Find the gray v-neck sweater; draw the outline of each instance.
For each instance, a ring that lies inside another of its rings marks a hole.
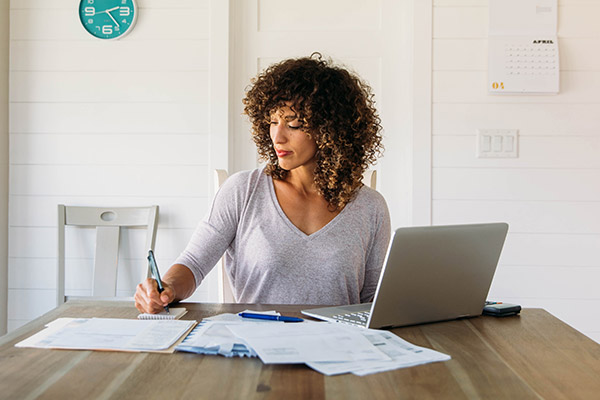
[[[216,195],[209,213],[199,224],[186,248],[175,262],[186,266],[193,272],[197,286],[225,253],[226,270],[234,289],[236,302],[272,304],[316,304],[331,305],[352,304],[371,301],[374,295],[390,238],[391,230],[389,214],[385,200],[378,192],[365,186],[360,189],[356,196],[332,221],[315,233],[307,235],[297,228],[287,217],[280,206],[275,193],[272,180],[262,169],[240,172],[228,178]]]

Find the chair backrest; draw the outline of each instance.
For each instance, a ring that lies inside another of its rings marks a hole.
[[[367,186],[375,190],[376,188],[377,175],[377,171],[375,170],[368,170],[364,172],[362,183]]]
[[[223,303],[236,303],[235,298],[233,292],[232,286],[226,272],[225,265],[224,257],[223,256],[219,262],[217,277],[218,281],[218,293],[219,301]],[[214,172],[214,187],[215,194],[228,177],[228,171],[221,169],[216,169]]]
[[[96,241],[93,276],[92,295],[100,297],[116,297],[117,271],[119,248],[120,227],[146,227],[146,241],[143,256],[145,258],[147,251],[154,248],[157,228],[158,206],[105,208],[101,207],[69,206],[58,204],[58,263],[57,286],[57,305],[63,304],[65,300],[65,226],[96,227]]]

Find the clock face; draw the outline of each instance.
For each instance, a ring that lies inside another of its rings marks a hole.
[[[79,16],[82,24],[89,33],[98,38],[105,39],[114,39],[122,37],[133,28],[137,15],[137,8],[134,0],[81,0],[79,7]]]

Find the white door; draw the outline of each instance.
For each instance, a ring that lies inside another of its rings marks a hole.
[[[250,128],[246,118],[242,114],[243,107],[241,101],[252,77],[271,63],[292,57],[310,56],[315,51],[355,71],[372,86],[384,130],[385,157],[374,167],[379,171],[378,190],[385,196],[391,211],[393,226],[405,225],[410,221],[411,171],[411,85],[410,80],[412,53],[412,34],[411,1],[377,0],[245,0],[232,2],[232,91],[233,129],[229,164],[235,171],[253,169],[258,165],[255,146],[250,137]]]

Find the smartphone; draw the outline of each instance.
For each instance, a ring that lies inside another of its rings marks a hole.
[[[494,316],[499,317],[517,315],[521,310],[521,306],[515,304],[496,302],[487,302],[483,309],[482,315]]]

